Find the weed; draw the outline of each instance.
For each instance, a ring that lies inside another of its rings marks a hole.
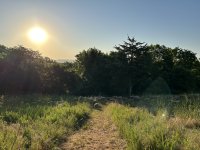
[[[188,149],[200,149],[197,141],[198,137],[196,136],[193,137],[193,142],[191,139],[192,134],[188,133],[189,128],[196,130],[199,126],[199,121],[192,119],[177,118],[179,116],[173,116],[173,118],[167,115],[169,112],[161,107],[157,109],[156,116],[149,112],[147,108],[143,107],[134,107],[125,106],[115,103],[111,103],[106,107],[106,111],[111,117],[117,126],[121,135],[121,136],[125,138],[128,144],[128,149],[132,150],[133,149],[141,150],[145,149],[149,149],[151,150],[156,149],[160,150],[181,149],[185,148]],[[176,112],[177,106],[172,110]],[[196,131],[196,133],[200,133],[200,131]]]
[[[62,140],[65,135],[69,135],[75,130],[79,128],[85,121],[88,117],[90,112],[90,105],[85,102],[78,102],[69,100],[59,96],[62,101],[58,101],[59,97],[56,97],[57,101],[53,101],[51,96],[26,96],[18,96],[12,97],[6,96],[7,100],[7,103],[5,103],[0,111],[0,149],[52,149],[56,147]],[[28,101],[27,98],[31,98]]]

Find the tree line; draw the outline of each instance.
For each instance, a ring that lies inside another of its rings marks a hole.
[[[195,53],[189,50],[183,49],[178,47],[174,48],[170,48],[163,45],[148,45],[145,43],[139,42],[134,38],[128,37],[127,41],[114,47],[115,50],[108,53],[104,53],[96,48],[91,48],[83,51],[76,55],[76,59],[72,62],[59,63],[47,57],[42,57],[39,52],[20,46],[9,48],[0,44],[0,94],[17,94],[32,93],[84,95],[103,95],[108,96],[115,95],[130,96],[135,94],[139,95],[146,94],[170,94],[193,93],[200,93],[200,62]]]

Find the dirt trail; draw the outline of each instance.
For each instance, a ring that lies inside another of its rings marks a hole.
[[[120,138],[115,125],[111,122],[110,118],[106,115],[104,111],[102,111],[94,110],[92,113],[91,118],[89,121],[86,129],[82,129],[78,131],[73,135],[69,137],[66,143],[62,144],[61,149],[66,150],[114,150],[121,150],[126,149],[126,142],[122,139]]]

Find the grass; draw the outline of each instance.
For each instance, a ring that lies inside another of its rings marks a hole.
[[[32,95],[30,96],[21,96],[1,97],[2,104],[0,114],[0,149],[52,149],[57,147],[65,136],[71,134],[75,130],[79,128],[87,118],[91,110],[89,104],[85,102],[78,102],[71,99],[66,99],[60,96],[61,97],[52,96],[42,96]],[[54,97],[57,99],[54,101]]]
[[[118,128],[121,136],[127,141],[128,149],[133,150],[155,150],[170,150],[174,149],[181,150],[200,149],[200,95],[190,95],[168,96],[159,95],[155,96],[145,96],[135,99],[136,100],[121,97],[116,100],[116,97],[111,97],[109,102],[107,98],[89,97],[71,97],[52,95],[23,95],[21,96],[0,96],[0,150],[9,149],[56,149],[62,142],[65,137],[63,136],[69,136],[83,124],[87,119],[92,111],[91,106],[93,106],[97,103],[103,104],[107,104],[106,108],[104,109],[111,118]]]
[[[174,97],[169,97],[157,96],[155,97],[144,97],[136,104],[133,105],[136,107],[131,107],[131,105],[122,105],[118,103],[111,103],[106,107],[106,111],[111,117],[114,122],[117,126],[122,137],[125,138],[128,144],[128,149],[133,150],[141,150],[145,149],[150,150],[158,149],[162,150],[183,149],[200,149],[200,143],[199,145],[200,137],[200,112],[199,114],[200,107],[199,100],[199,96],[195,97],[181,96],[180,98],[180,102],[173,102]]]

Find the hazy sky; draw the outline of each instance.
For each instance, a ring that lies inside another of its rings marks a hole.
[[[76,54],[85,49],[95,47],[105,52],[109,52],[110,50],[114,50],[113,46],[120,44],[127,39],[127,35],[134,36],[139,42],[146,42],[149,44],[163,44],[170,47],[174,47],[178,46],[182,48],[188,49],[200,54],[200,0],[0,0],[0,20],[0,44],[10,47],[20,45],[40,51],[44,55],[56,59],[73,59]],[[49,36],[48,40],[44,43],[39,45],[31,42],[27,37],[27,30],[36,25],[40,26],[48,32]]]

